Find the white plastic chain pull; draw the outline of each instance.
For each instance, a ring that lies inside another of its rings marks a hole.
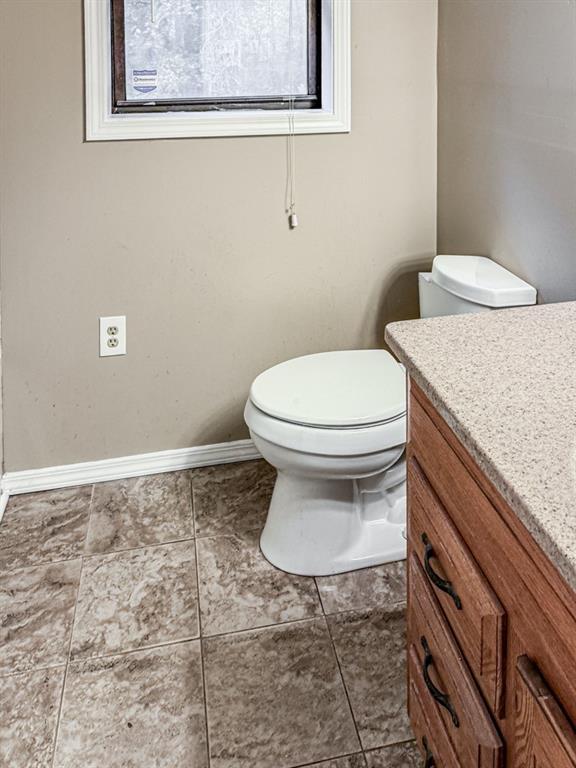
[[[294,83],[294,63],[292,54],[293,32],[293,0],[290,0],[289,7],[289,41],[290,63],[290,90],[291,94],[288,103],[288,124],[287,147],[287,173],[286,196],[286,212],[288,215],[288,223],[291,230],[298,226],[298,218],[296,214],[296,167],[295,144],[295,106]]]

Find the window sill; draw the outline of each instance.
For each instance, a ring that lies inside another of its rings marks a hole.
[[[127,115],[106,115],[103,119],[89,122],[86,129],[86,140],[124,140],[166,138],[251,136],[281,135],[289,133],[288,120],[288,112],[279,110],[272,112],[263,111],[240,111],[224,113],[166,113]],[[321,110],[307,110],[305,114],[295,114],[294,119],[294,132],[298,134],[350,132],[350,114],[338,114]]]

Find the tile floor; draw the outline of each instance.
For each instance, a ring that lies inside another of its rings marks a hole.
[[[411,738],[405,707],[404,620],[405,580],[402,562],[337,576],[313,579],[288,575],[272,567],[260,554],[258,540],[274,481],[273,471],[262,462],[250,462],[13,497],[0,526],[0,768],[296,768],[416,768],[421,762]]]

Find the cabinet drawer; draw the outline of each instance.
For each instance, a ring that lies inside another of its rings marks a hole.
[[[576,734],[573,726],[568,719],[534,663],[525,655],[518,659],[516,670],[516,695],[514,768],[576,768]]]
[[[412,553],[409,560],[409,597],[408,624],[409,652],[417,658],[419,688],[425,686],[428,694],[427,705],[439,715],[462,768],[501,768],[504,764],[504,749],[502,741],[453,635],[443,615],[440,605],[432,592],[418,558]]]
[[[504,698],[504,660],[505,612],[502,606],[415,459],[411,459],[409,466],[408,500],[410,549],[417,554],[432,588],[438,598],[476,679],[496,715],[502,714]]]
[[[433,703],[431,704],[429,694],[420,675],[420,661],[414,647],[411,647],[409,655],[409,677],[408,706],[411,725],[418,744],[425,757],[424,765],[430,765],[445,768],[461,768],[453,747],[444,725]]]

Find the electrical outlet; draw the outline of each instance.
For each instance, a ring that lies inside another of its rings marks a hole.
[[[121,355],[126,355],[126,316],[114,316],[112,317],[99,317],[99,324],[100,357],[108,356]]]

